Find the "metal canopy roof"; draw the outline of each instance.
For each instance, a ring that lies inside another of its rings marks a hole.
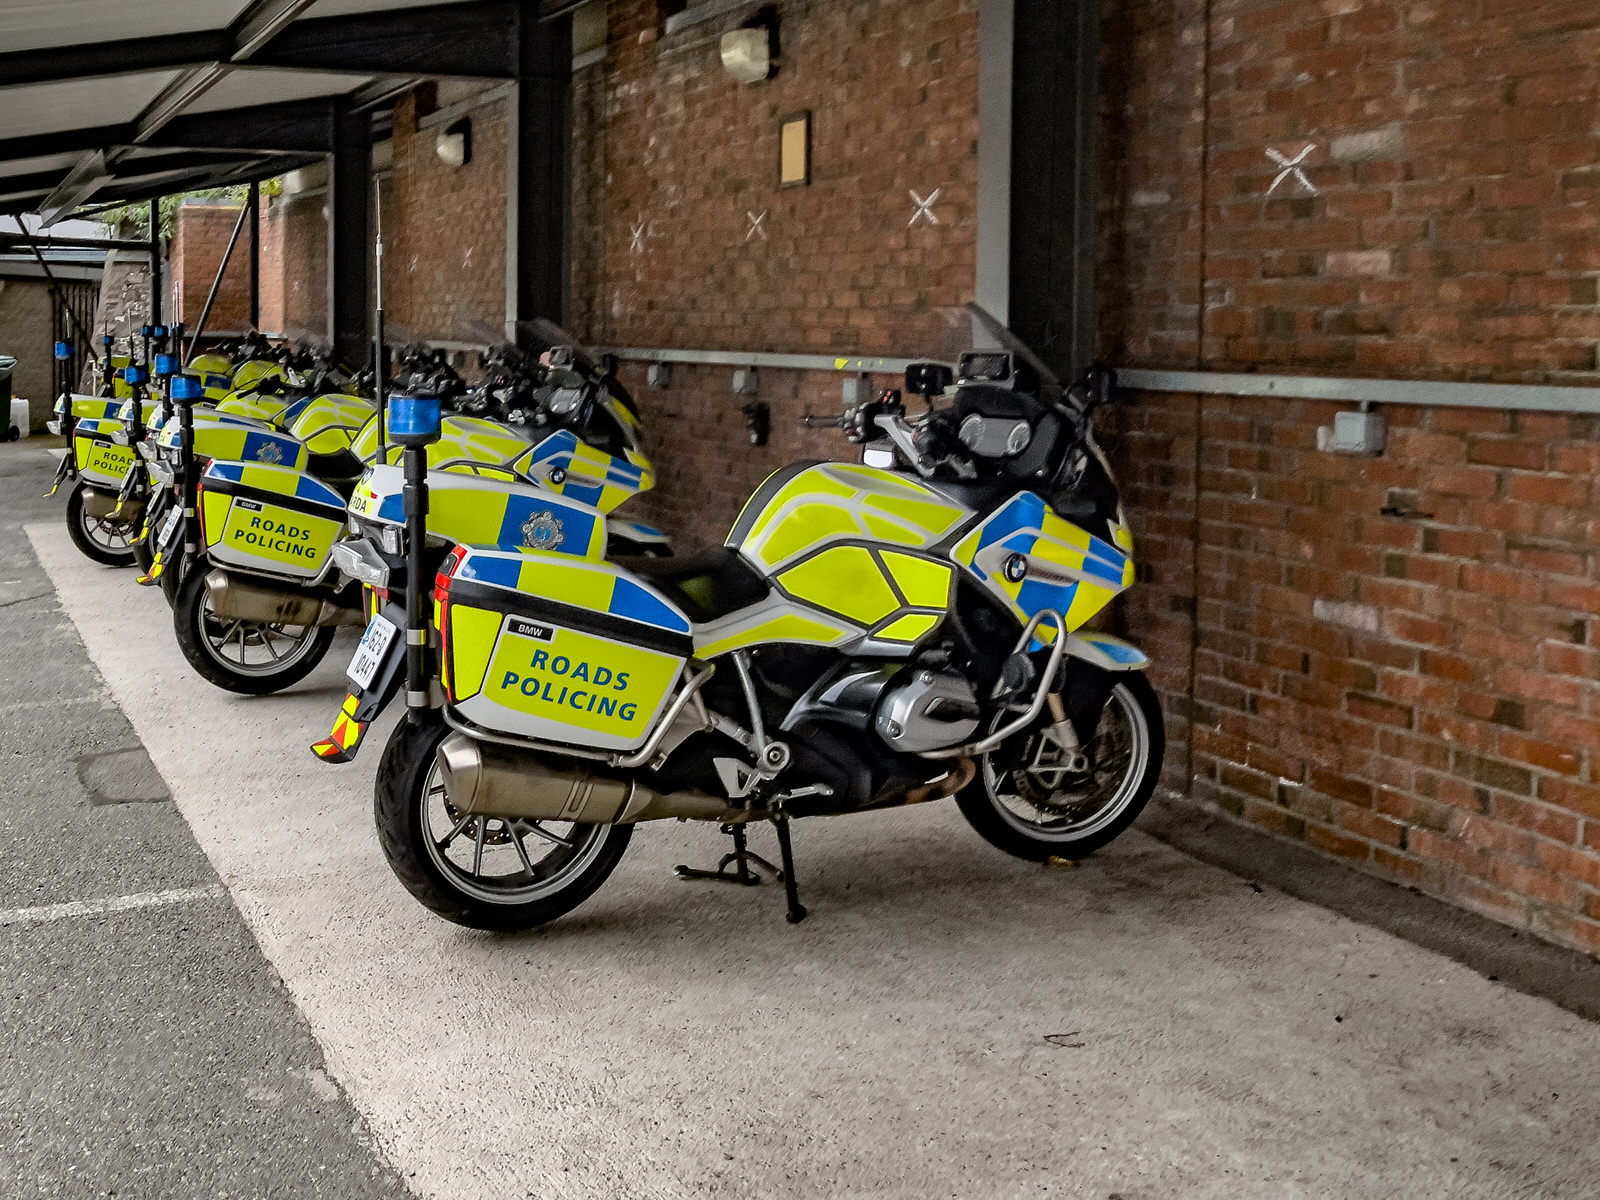
[[[515,31],[522,0],[135,0],[0,0],[0,213],[40,212],[51,222],[87,203],[108,204],[269,177],[332,151],[336,113],[383,104],[409,81],[432,77],[516,78]],[[527,2],[532,15],[566,5]]]

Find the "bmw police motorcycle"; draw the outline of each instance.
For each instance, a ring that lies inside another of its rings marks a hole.
[[[319,396],[299,411],[285,438],[253,431],[236,454],[207,453],[209,461],[197,466],[193,563],[176,590],[173,611],[178,644],[193,667],[216,686],[251,695],[279,690],[301,679],[322,661],[340,625],[364,626],[366,619],[357,573],[342,569],[338,546],[349,518],[382,528],[403,499],[387,490],[401,472],[386,464],[373,403],[348,396]],[[637,442],[638,423],[618,400],[619,388],[607,388],[601,402],[564,423],[534,396],[531,371],[512,347],[499,347],[485,355],[488,377],[471,390],[438,352],[414,346],[401,354],[407,384],[444,396],[457,411],[442,419],[444,436],[431,446],[430,467],[441,475],[429,528],[433,537],[454,542],[499,538],[502,526],[536,524],[550,494],[580,495],[607,510],[650,486],[655,475]],[[665,538],[649,528],[624,521],[614,534],[631,537],[630,550]],[[159,555],[176,552],[176,524]],[[605,542],[581,550],[599,554]]]
[[[773,474],[750,499],[721,547],[685,558],[594,560],[503,541],[432,550],[420,538],[433,483],[422,462],[434,425],[426,398],[401,399],[397,439],[406,445],[407,558],[371,558],[409,581],[407,609],[388,604],[372,619],[350,666],[351,687],[323,758],[353,755],[361,730],[403,686],[408,711],[383,750],[374,800],[379,839],[395,874],[420,902],[449,920],[484,929],[521,929],[553,920],[587,898],[615,868],[638,821],[681,817],[720,824],[735,843],[716,871],[679,873],[753,883],[764,868],[784,881],[790,921],[800,920],[789,821],[953,797],[976,831],[1000,849],[1026,859],[1082,858],[1129,827],[1157,784],[1164,748],[1163,718],[1138,648],[1084,624],[1134,580],[1131,536],[1089,416],[1113,395],[1110,373],[1093,371],[1068,390],[1012,336],[976,309],[973,316],[1003,349],[962,354],[957,372],[928,362],[907,371],[907,389],[929,400],[927,413],[911,416],[892,391],[837,418],[865,463],[799,463]],[[755,821],[774,824],[782,870],[750,851],[746,829]],[[564,530],[591,518],[552,502],[551,521]]]
[[[102,338],[102,355],[96,360],[101,381],[94,396],[66,392],[57,399],[48,429],[67,438],[68,445],[48,495],[53,496],[68,479],[74,483],[68,496],[66,516],[69,535],[80,551],[92,560],[108,566],[127,566],[135,563],[137,535],[143,516],[142,505],[125,506],[120,499],[139,459],[125,437],[131,420],[135,425],[154,417],[158,397],[152,388],[149,365],[151,341],[159,346],[168,334],[164,327],[143,327],[144,356],[142,362],[131,340],[128,355],[114,355],[114,339],[108,335]],[[56,357],[69,360],[72,353],[71,343],[57,343]]]

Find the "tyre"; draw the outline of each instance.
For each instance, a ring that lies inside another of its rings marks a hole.
[[[1083,748],[1090,756],[1089,770],[1072,771],[1060,765],[1065,753],[1051,733],[1049,722],[1018,734],[978,760],[975,779],[956,796],[959,808],[971,826],[990,843],[1013,856],[1035,861],[1053,857],[1080,859],[1108,844],[1131,825],[1151,797],[1159,778],[1164,754],[1164,721],[1154,689],[1142,672],[1124,672],[1117,677],[1092,739]]]
[[[93,561],[104,565],[120,567],[133,565],[136,558],[130,542],[133,533],[122,522],[89,516],[85,506],[85,497],[90,488],[80,480],[69,494],[66,513],[69,534],[73,542],[82,553]]]
[[[208,579],[211,570],[203,560],[189,564],[177,588],[174,605],[174,625],[177,641],[187,660],[201,676],[218,687],[238,694],[261,695],[279,691],[301,680],[320,663],[333,641],[335,628],[232,621],[218,617],[211,609]],[[178,573],[176,563],[162,578]]]
[[[396,877],[419,902],[440,916],[463,926],[490,931],[517,931],[543,925],[569,912],[592,894],[614,870],[632,835],[632,825],[595,825],[462,815],[448,803],[434,756],[449,729],[436,712],[417,722],[407,713],[388,741],[378,769],[374,809],[380,844]]]

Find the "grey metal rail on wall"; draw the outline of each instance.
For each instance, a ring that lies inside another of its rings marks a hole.
[[[627,361],[725,366],[737,368],[760,368],[862,373],[902,374],[915,359],[848,355],[821,355],[754,352],[652,349],[631,348],[599,348],[598,353],[608,353]]]
[[[1118,368],[1118,383],[1134,390],[1335,401],[1356,403],[1600,414],[1600,386],[1465,383],[1125,368]],[[626,361],[862,373],[902,373],[914,358],[635,348],[609,348],[603,351]]]
[[[1580,413],[1600,413],[1600,387],[1581,386],[1455,383],[1432,381],[1320,377],[1127,368],[1118,370],[1118,383],[1130,389],[1239,396],[1264,396],[1362,403]]]

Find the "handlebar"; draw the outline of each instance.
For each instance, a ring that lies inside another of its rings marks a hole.
[[[829,416],[819,416],[807,413],[800,418],[800,424],[802,428],[811,429],[835,429],[844,427],[846,418],[844,414]]]

